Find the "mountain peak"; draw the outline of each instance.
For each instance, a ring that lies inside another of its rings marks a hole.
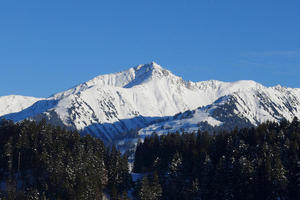
[[[151,63],[145,64],[141,64],[134,68],[136,71],[141,71],[139,70],[144,71],[146,71],[147,72],[151,70],[158,69],[156,70],[161,70],[163,69],[160,65],[153,61]]]
[[[163,67],[156,63],[155,62],[151,62],[151,63],[139,65],[138,66],[134,68],[135,73],[135,77],[148,77],[159,76],[157,77],[167,76],[171,74],[173,74],[168,70],[163,68]]]
[[[159,81],[162,77],[166,77],[170,75],[171,73],[171,72],[163,68],[158,64],[154,62],[153,62],[146,64],[142,64],[130,69],[129,71],[133,69],[134,77],[129,83],[124,86],[125,88],[129,88],[134,86],[140,84],[147,82],[151,80],[157,80],[158,77]]]
[[[153,61],[149,64],[154,68],[157,68],[162,69],[162,67],[157,63]]]
[[[100,75],[88,81],[78,85],[64,92],[58,93],[52,96],[57,98],[61,98],[61,97],[76,93],[92,87],[101,87],[107,86],[118,87],[129,88],[147,81],[155,77],[168,76],[171,72],[163,68],[158,64],[153,61],[151,63],[138,65],[127,70],[115,73]]]

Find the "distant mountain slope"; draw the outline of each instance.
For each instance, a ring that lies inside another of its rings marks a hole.
[[[274,87],[266,87],[253,81],[239,81],[230,83],[212,80],[211,81],[191,82],[184,81],[181,77],[176,76],[156,63],[152,63],[138,66],[122,72],[112,74],[102,75],[68,90],[54,95],[49,98],[38,101],[31,106],[17,113],[8,114],[1,117],[19,121],[27,118],[38,120],[45,118],[51,123],[59,125],[64,125],[72,129],[77,129],[101,138],[106,142],[110,142],[117,138],[123,137],[125,133],[140,130],[139,134],[148,134],[152,131],[169,132],[168,127],[175,123],[173,129],[190,128],[207,128],[211,126],[220,126],[229,128],[246,125],[256,125],[266,120],[279,120],[283,118],[290,120],[295,116],[300,117],[300,90],[278,86]],[[194,110],[190,112],[189,116],[182,115],[173,116],[183,111]],[[168,128],[161,129],[162,125]]]
[[[40,98],[31,97],[15,95],[10,95],[8,96],[4,96],[0,97],[0,116],[6,115],[6,114],[18,112],[32,105],[36,102],[42,99]]]
[[[299,118],[300,110],[299,90],[295,89],[293,90],[279,86],[270,88],[251,89],[247,91],[239,91],[229,95],[226,95],[218,99],[212,104],[190,111],[180,113],[161,122],[153,124],[138,131],[140,135],[150,135],[154,132],[162,134],[185,130],[185,131],[190,132],[200,130],[208,131],[229,130],[236,127],[238,128],[256,126],[265,121],[274,121],[278,122],[283,119],[286,119],[290,121],[295,117]]]

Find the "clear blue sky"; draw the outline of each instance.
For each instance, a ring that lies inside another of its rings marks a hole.
[[[251,79],[268,86],[279,84],[291,87],[300,87],[300,1],[266,0],[253,0],[249,1],[233,0],[124,0],[117,1],[85,0],[51,0],[46,1],[36,0],[9,0],[0,2],[0,96],[12,94],[46,97],[54,93],[64,90],[101,74],[120,71],[139,64],[155,61],[185,79],[195,81],[214,79],[226,81],[233,81],[243,79]]]

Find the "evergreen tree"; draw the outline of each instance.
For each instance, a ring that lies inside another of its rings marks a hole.
[[[297,179],[296,184],[296,188],[295,199],[300,199],[300,161],[297,162],[296,177],[296,181]]]
[[[166,193],[169,199],[179,199],[183,194],[183,190],[185,182],[184,178],[184,171],[182,157],[177,151],[174,155],[172,160],[170,164],[169,165],[167,180],[165,183],[166,185]]]
[[[280,158],[277,156],[274,160],[274,164],[272,168],[272,181],[273,185],[272,189],[273,191],[274,199],[284,199],[286,196],[286,189],[288,181],[286,177],[286,174],[287,172],[281,162]]]
[[[38,190],[36,189],[29,189],[26,193],[26,199],[29,200],[40,200],[40,194]]]
[[[123,191],[121,195],[119,195],[118,200],[129,200],[129,199],[128,195],[126,191]]]
[[[153,176],[152,182],[151,183],[151,187],[150,187],[152,192],[153,198],[153,200],[155,199],[156,200],[160,200],[162,197],[162,189],[159,181],[159,177],[156,171]]]
[[[145,175],[142,180],[140,184],[141,184],[141,185],[138,192],[138,199],[141,200],[152,200],[152,193],[149,181],[147,177]]]

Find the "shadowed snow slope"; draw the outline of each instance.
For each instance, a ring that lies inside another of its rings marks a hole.
[[[140,130],[139,134],[148,134],[152,131],[158,131],[163,133],[184,128],[193,130],[210,126],[233,127],[239,125],[256,125],[267,120],[277,121],[283,118],[290,120],[295,116],[300,117],[300,90],[278,86],[274,87],[266,87],[253,81],[239,81],[230,83],[212,80],[199,82],[187,82],[153,62],[149,64],[140,65],[123,72],[98,76],[91,80],[81,84],[64,92],[58,93],[46,99],[31,103],[31,107],[21,106],[14,110],[6,110],[5,103],[1,104],[2,117],[18,121],[28,118],[36,120],[46,118],[49,122],[62,125],[97,136],[108,142],[134,130]],[[189,116],[178,114],[176,119],[174,114],[183,113],[191,109]]]

